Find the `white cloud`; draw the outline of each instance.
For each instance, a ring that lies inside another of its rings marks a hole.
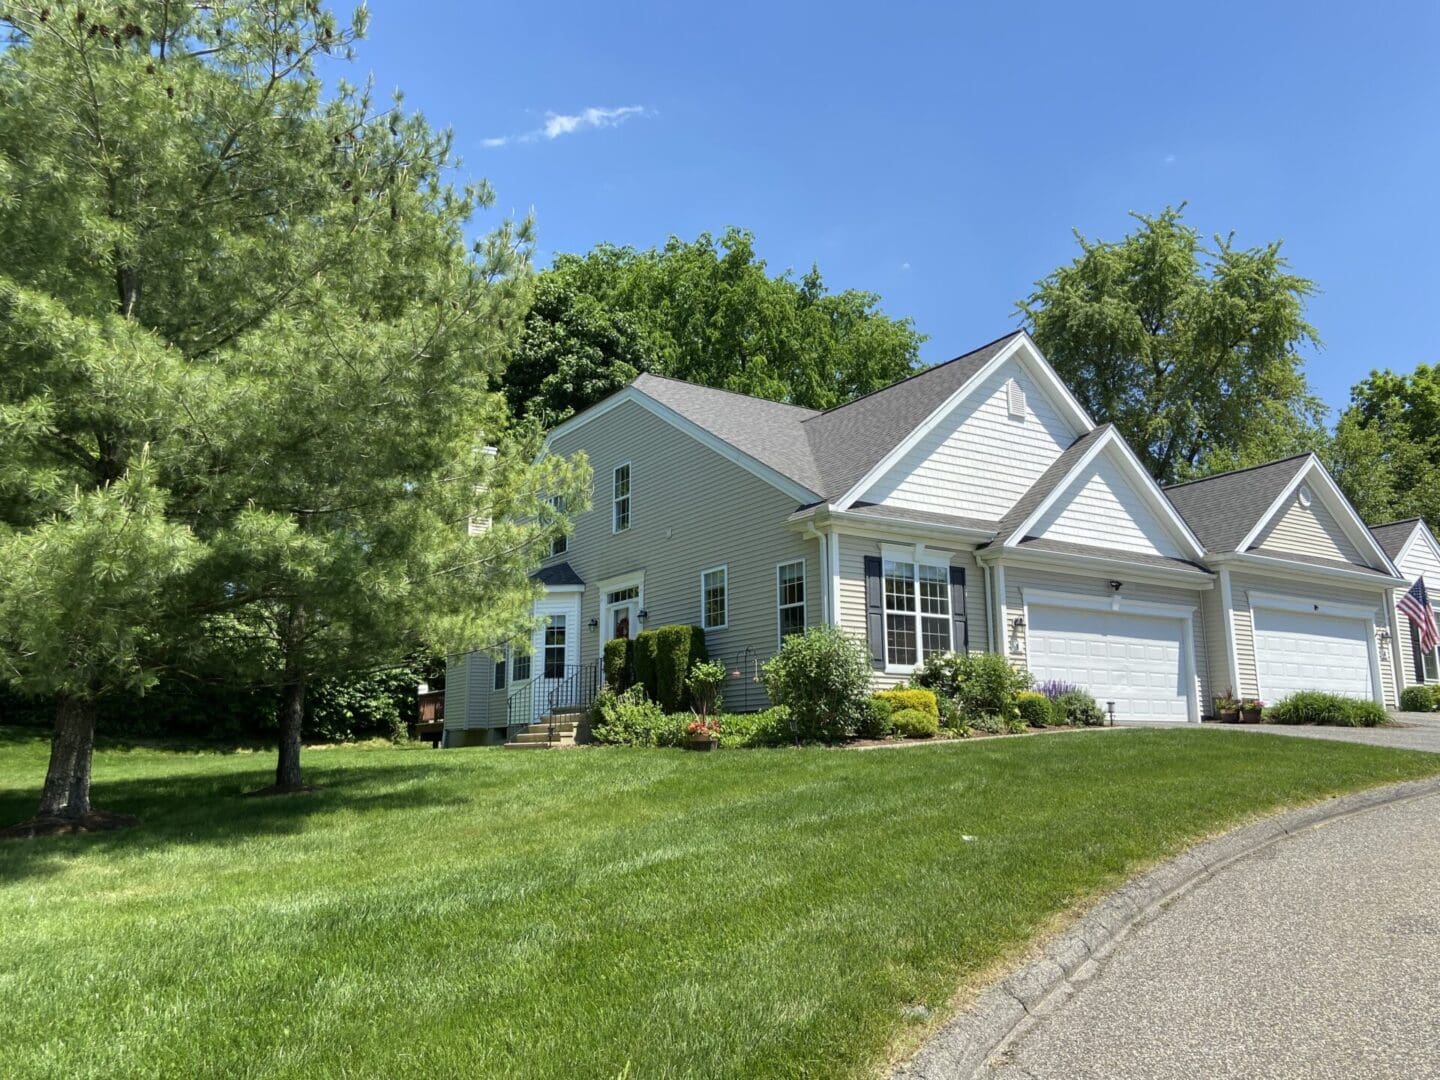
[[[904,261],[899,268],[903,271],[908,271],[911,269],[911,265],[909,261]]]
[[[1176,154],[1169,154],[1165,156],[1164,161],[1165,164],[1173,164],[1176,160]]]
[[[615,127],[633,117],[647,115],[651,112],[645,106],[634,105],[613,108],[589,107],[576,114],[564,114],[546,112],[544,126],[521,134],[487,138],[482,141],[482,147],[497,148],[513,143],[529,143],[543,140],[547,141],[582,130]]]

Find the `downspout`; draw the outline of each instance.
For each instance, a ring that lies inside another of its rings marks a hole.
[[[1229,568],[1223,565],[1218,569],[1223,619],[1223,636],[1230,687],[1227,689],[1231,695],[1241,695],[1238,662],[1238,655],[1233,618],[1233,595]]]
[[[830,594],[831,625],[842,626],[842,613],[840,597],[840,538],[838,533],[832,529],[828,534],[828,538],[830,550],[829,567],[830,572],[828,582]]]
[[[1003,564],[997,562],[994,567],[996,581],[997,609],[997,635],[996,640],[998,647],[995,651],[1008,658],[1010,654],[1008,641],[1006,635],[1007,598]]]
[[[994,652],[993,639],[994,621],[991,596],[993,588],[992,571],[991,566],[985,565],[983,569],[983,591],[984,597],[985,619],[987,630],[987,651]]]
[[[1385,595],[1389,613],[1391,667],[1396,696],[1395,708],[1399,708],[1399,696],[1404,688],[1404,664],[1400,649],[1400,627],[1394,594],[1396,590],[1386,590]],[[1416,682],[1423,682],[1423,673],[1417,672],[1415,676]]]

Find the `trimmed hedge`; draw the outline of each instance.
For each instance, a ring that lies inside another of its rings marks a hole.
[[[895,711],[890,718],[895,733],[909,739],[931,738],[937,735],[939,731],[938,717],[918,709],[904,708]]]
[[[696,626],[675,624],[660,627],[655,632],[655,661],[656,699],[667,712],[678,712],[689,707],[688,675],[692,664],[709,659],[703,630]]]
[[[1428,712],[1435,711],[1440,703],[1435,692],[1435,687],[1428,685],[1407,686],[1400,695],[1400,707],[1402,711],[1419,712]]]
[[[1056,725],[1063,725],[1087,727],[1104,725],[1107,717],[1096,700],[1088,691],[1078,688],[1063,692],[1050,701],[1053,721]]]
[[[603,668],[606,685],[618,692],[623,692],[635,681],[634,672],[634,643],[629,638],[612,638],[604,647]]]
[[[930,689],[918,688],[903,688],[897,687],[876,692],[872,697],[890,702],[895,710],[913,709],[938,718],[940,714],[936,693]]]
[[[1031,727],[1040,727],[1055,726],[1056,722],[1049,699],[1042,693],[1031,691],[1022,691],[1016,697],[1016,705],[1019,718]]]
[[[1298,691],[1264,710],[1264,719],[1272,723],[1288,725],[1309,724],[1350,727],[1372,727],[1388,725],[1391,721],[1387,712],[1372,701],[1349,698],[1341,695],[1316,691]]]
[[[894,703],[886,697],[876,694],[868,700],[868,709],[857,726],[856,733],[860,738],[881,739],[888,738],[893,730],[892,716],[896,710]]]

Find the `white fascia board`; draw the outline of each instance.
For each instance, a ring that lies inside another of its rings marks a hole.
[[[1208,562],[1243,570],[1248,569],[1258,573],[1282,573],[1286,576],[1313,580],[1317,579],[1357,586],[1381,589],[1392,589],[1406,584],[1405,579],[1398,574],[1392,577],[1373,570],[1358,568],[1351,570],[1292,561],[1282,556],[1245,552],[1210,555]]]
[[[544,585],[542,584],[546,594],[584,593],[586,587],[583,585],[570,584],[562,585]]]
[[[930,415],[874,466],[848,491],[834,502],[837,508],[846,510],[961,404],[986,379],[1011,358],[1019,356],[1037,381],[1050,388],[1070,423],[1082,434],[1093,429],[1096,425],[1045,359],[1027,333],[1023,331],[938,406]]]
[[[1407,540],[1393,561],[1398,573],[1409,582],[1414,582],[1405,571],[1401,569],[1401,564],[1406,561],[1412,549],[1417,542],[1422,542],[1429,547],[1436,559],[1440,561],[1440,544],[1436,540],[1425,522],[1421,519],[1416,521]]]
[[[1124,580],[1204,591],[1215,587],[1215,576],[1199,570],[1173,569],[1150,566],[1141,566],[1129,561],[1120,552],[1113,557],[1068,553],[1031,551],[1023,548],[1004,548],[992,545],[975,551],[975,557],[980,565],[1011,566],[1024,566],[1086,576],[1103,573],[1108,577],[1123,575]]]
[[[1179,539],[1191,559],[1200,560],[1204,558],[1204,547],[1141,464],[1117,429],[1112,427],[1084,454],[1040,504],[1004,541],[1006,548],[1015,548],[1060,498],[1064,496],[1099,455],[1114,447],[1119,453],[1118,465],[1129,473],[1131,481],[1153,511],[1170,525],[1175,538]]]
[[[931,523],[914,522],[901,519],[883,520],[872,516],[837,510],[832,506],[810,507],[789,517],[788,523],[791,528],[804,528],[812,524],[817,528],[838,527],[847,535],[861,535],[883,539],[896,538],[913,542],[916,538],[943,537],[946,542],[967,544],[986,543],[995,538],[995,532],[991,530]]]
[[[1111,596],[1097,596],[1044,589],[1021,588],[1022,599],[1026,605],[1061,607],[1082,610],[1115,612],[1188,619],[1198,610],[1198,606],[1134,600],[1117,593]]]
[[[544,447],[548,451],[557,437],[571,433],[605,415],[621,405],[632,402],[644,408],[728,460],[770,484],[800,503],[813,502],[820,496],[714,435],[631,385],[553,429],[546,437]]]
[[[1294,596],[1247,589],[1246,594],[1249,606],[1298,613],[1316,614],[1364,620],[1373,623],[1377,607],[1324,600],[1308,599],[1301,596]]]
[[[1374,559],[1374,565],[1399,577],[1395,566],[1318,458],[1313,453],[1236,548],[1236,552],[1245,553],[1294,496],[1300,485],[1308,479],[1319,478],[1319,485],[1326,494],[1326,504],[1342,528],[1359,549],[1368,551]]]

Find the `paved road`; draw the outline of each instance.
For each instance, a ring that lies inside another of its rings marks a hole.
[[[1397,726],[1384,728],[1344,728],[1313,726],[1256,725],[1207,725],[1231,730],[1252,731],[1301,737],[1381,745],[1396,748],[1440,752],[1440,713],[1396,713]]]
[[[1440,1077],[1440,795],[1362,813],[1281,842],[1205,881],[1123,942],[1096,978],[1019,1038],[981,1074],[994,1080],[1107,1078],[1183,1080],[1214,1077],[1313,1078]]]

